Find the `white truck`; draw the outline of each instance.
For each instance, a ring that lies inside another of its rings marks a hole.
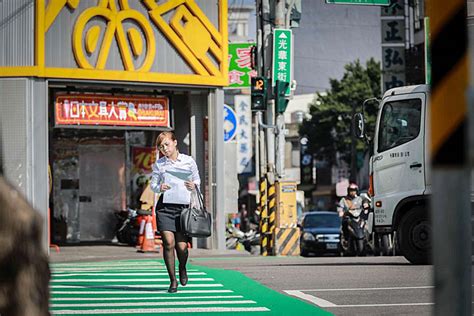
[[[431,238],[431,228],[429,220],[429,201],[431,192],[430,159],[428,144],[429,118],[429,85],[417,85],[391,89],[385,93],[380,104],[373,143],[373,154],[370,160],[370,188],[374,213],[374,227],[376,232],[382,236],[382,241],[394,241],[404,256],[411,262],[417,264],[421,264],[430,262]],[[365,137],[363,114],[359,113],[354,118],[356,136]]]

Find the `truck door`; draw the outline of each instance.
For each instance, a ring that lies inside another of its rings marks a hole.
[[[425,113],[426,95],[422,93],[413,93],[415,94],[392,96],[385,98],[380,110],[375,138],[374,154],[372,162],[374,185],[375,205],[379,200],[382,204],[374,207],[375,221],[376,226],[391,225],[393,213],[398,203],[406,197],[423,194],[425,189],[425,168],[424,153]]]

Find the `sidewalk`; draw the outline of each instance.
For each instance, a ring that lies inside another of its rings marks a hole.
[[[50,248],[50,263],[56,263],[67,262],[104,261],[130,259],[161,259],[162,255],[161,248],[159,253],[138,253],[135,247],[118,245],[85,245],[83,246],[61,246],[58,254],[54,248]],[[189,249],[189,258],[196,258],[229,257],[247,257],[251,256],[249,252],[236,250],[223,250],[225,251],[206,249]]]

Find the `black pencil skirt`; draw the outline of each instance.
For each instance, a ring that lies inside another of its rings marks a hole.
[[[163,195],[161,195],[155,209],[156,209],[157,227],[160,232],[163,231],[182,232],[180,222],[181,217],[181,213],[183,209],[188,207],[188,205],[178,204],[163,203]]]

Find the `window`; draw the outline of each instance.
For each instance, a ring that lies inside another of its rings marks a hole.
[[[421,122],[421,99],[410,99],[399,101],[389,102],[385,103],[382,112],[380,123],[378,146],[378,152],[382,152],[408,142],[414,139],[419,135]]]
[[[303,227],[307,228],[312,227],[334,228],[336,228],[340,227],[341,221],[338,215],[336,214],[313,214],[309,215],[306,215],[304,219]]]

